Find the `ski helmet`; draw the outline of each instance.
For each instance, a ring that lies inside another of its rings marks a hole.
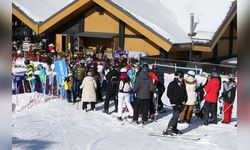
[[[30,64],[30,60],[26,59],[24,62],[25,65],[29,65]]]
[[[190,76],[194,76],[193,77],[195,76],[195,72],[193,70],[190,70],[190,72],[189,70],[187,74]]]
[[[38,64],[37,69],[40,70],[41,70],[43,66],[41,65],[43,64]]]
[[[81,65],[84,65],[85,63],[84,59],[83,61],[82,59],[80,62]]]

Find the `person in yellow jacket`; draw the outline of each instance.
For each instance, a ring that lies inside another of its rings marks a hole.
[[[72,102],[71,99],[73,84],[73,78],[71,72],[68,76],[70,77],[66,77],[63,82],[62,85],[63,87],[66,92],[67,101],[70,103]]]

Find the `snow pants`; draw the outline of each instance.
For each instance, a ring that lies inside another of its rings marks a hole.
[[[180,113],[180,111],[178,110],[174,110],[173,108],[173,112],[172,117],[169,122],[168,124],[168,128],[172,127],[173,129],[177,129],[178,120]]]
[[[148,111],[149,107],[150,99],[142,99],[136,98],[134,106],[134,112],[133,119],[134,121],[138,121],[139,114],[141,111],[142,115],[142,119],[143,121],[147,121],[148,119]]]
[[[83,102],[82,107],[83,110],[87,110],[87,105],[89,102]],[[95,106],[96,102],[90,102],[91,107],[91,110],[94,110],[95,108]]]
[[[231,122],[232,114],[233,105],[229,104],[231,103],[224,102],[224,120],[223,118],[224,123],[230,123]]]
[[[204,106],[205,111],[204,112],[204,121],[205,123],[209,123],[209,122],[213,123],[217,124],[217,103],[212,103],[205,101]],[[209,121],[209,117],[210,119],[209,115],[211,112],[211,120]]]
[[[115,112],[119,111],[118,110],[118,101],[116,93],[112,91],[108,90],[106,92],[106,98],[104,104],[104,110],[108,112],[109,110],[109,102],[112,100],[114,100],[115,106]]]
[[[118,95],[118,117],[122,117],[123,104],[125,101],[125,104],[127,107],[129,111],[129,115],[132,116],[133,116],[133,109],[130,103],[130,94],[128,93],[123,93],[119,92]]]

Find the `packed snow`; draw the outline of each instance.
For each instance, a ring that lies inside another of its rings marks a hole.
[[[200,40],[204,42],[209,42],[213,37],[215,33],[218,29],[226,17],[232,5],[233,0],[152,0],[115,0],[109,0],[126,11],[143,23],[165,38],[169,40],[173,43],[189,43],[192,41],[188,35],[190,32],[190,13],[194,13],[195,18],[194,22],[197,23],[194,32],[198,34],[192,37],[193,39]]]
[[[71,3],[76,0],[73,0],[35,0],[31,0],[33,1],[27,0],[12,0],[12,3],[21,10],[29,17],[34,21],[38,23],[41,22],[43,22],[58,12]]]
[[[237,120],[236,114],[237,110],[237,100],[234,104],[233,115],[233,122],[227,125],[219,123],[217,125],[201,126],[201,120],[194,116],[190,125],[186,124],[179,124],[177,127],[187,134],[197,134],[201,136],[201,140],[197,141],[184,140],[172,138],[153,137],[146,134],[153,131],[160,131],[165,130],[171,117],[171,108],[165,92],[162,99],[165,105],[166,112],[159,114],[157,122],[153,122],[142,127],[141,126],[133,125],[125,121],[123,125],[115,118],[116,114],[107,115],[102,113],[103,107],[103,103],[97,103],[97,111],[84,113],[81,110],[81,104],[70,104],[65,100],[59,98],[51,97],[37,93],[25,93],[15,96],[14,94],[12,99],[13,107],[12,123],[13,133],[13,149],[18,150],[34,150],[32,149],[41,150],[45,149],[52,150],[101,150],[105,149],[134,150],[150,150],[154,149],[161,150],[169,149],[173,150],[177,149],[194,150],[203,149],[224,150],[237,149],[236,142],[237,128],[234,127]],[[174,78],[173,74],[165,74],[165,87]],[[198,82],[204,82],[201,76]],[[219,115],[218,120],[220,121],[223,116]],[[110,111],[114,110],[114,106],[112,106]],[[129,115],[125,113],[124,116]]]

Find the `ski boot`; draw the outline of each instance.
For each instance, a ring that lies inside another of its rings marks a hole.
[[[116,118],[120,121],[123,121],[122,117],[120,117]]]
[[[165,132],[164,130],[162,134],[164,135],[175,136],[177,134],[173,131],[173,127],[168,127]]]
[[[183,134],[179,129],[175,128],[174,127],[173,132],[176,134]]]

